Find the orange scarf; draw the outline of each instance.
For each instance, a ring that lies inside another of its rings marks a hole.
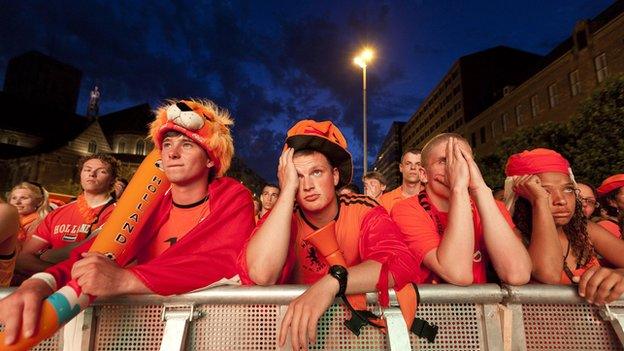
[[[78,196],[77,201],[76,199],[77,203],[78,210],[81,216],[84,220],[84,223],[90,224],[94,222],[96,218],[98,213],[95,209],[90,207],[86,200],[84,196],[84,192]]]
[[[18,233],[17,238],[19,242],[24,242],[28,237],[28,233],[31,228],[30,229],[31,224],[39,218],[38,214],[36,211],[32,213],[24,216],[20,216],[20,229]]]

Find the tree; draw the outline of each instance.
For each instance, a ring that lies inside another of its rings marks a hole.
[[[611,175],[624,172],[624,75],[607,81],[604,85],[593,93],[591,97],[582,104],[579,109],[579,114],[569,121],[570,132],[574,137],[567,146],[574,173],[578,178],[595,185],[599,184],[607,177]]]

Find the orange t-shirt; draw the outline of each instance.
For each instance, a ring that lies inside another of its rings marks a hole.
[[[392,211],[392,217],[399,227],[405,236],[407,245],[415,256],[424,258],[430,251],[437,248],[440,244],[444,230],[446,229],[448,221],[448,213],[437,210],[433,204],[430,204],[432,208],[431,210],[437,214],[439,222],[438,224],[425,209],[421,205],[419,198],[425,192],[421,192],[418,196],[411,197],[396,204]],[[473,259],[473,282],[476,284],[487,283],[486,272],[486,264],[489,259],[486,248],[481,220],[477,208],[473,202],[472,207],[475,241]],[[511,216],[502,202],[496,201],[498,208],[511,228],[515,228]],[[437,282],[442,281],[431,271],[429,277],[425,282]],[[427,268],[423,266],[423,270],[427,270]]]
[[[577,269],[573,271],[572,272],[574,276],[580,276],[587,270],[592,267],[596,266],[600,266],[600,264],[596,257],[594,256],[585,266]],[[563,269],[562,272],[560,284],[567,285],[573,284],[572,283],[572,282],[567,275]]]
[[[149,244],[145,256],[145,261],[149,261],[157,257],[180,240],[198,224],[203,219],[209,215],[210,211],[209,200],[200,205],[189,208],[184,208],[173,206],[169,214],[169,217],[162,227],[161,227],[156,236]]]
[[[400,186],[389,192],[385,193],[379,197],[378,201],[380,205],[381,205],[390,213],[395,204],[400,201],[407,198],[403,196],[403,194],[401,186]]]
[[[596,223],[605,229],[617,238],[620,239],[621,237],[620,229],[617,223],[615,223],[609,220],[603,220]]]

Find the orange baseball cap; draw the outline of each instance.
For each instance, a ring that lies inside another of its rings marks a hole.
[[[288,130],[285,147],[292,147],[295,151],[303,149],[313,149],[325,155],[333,166],[338,168],[339,176],[338,188],[350,183],[352,178],[353,170],[353,166],[351,154],[347,150],[347,143],[345,138],[337,126],[330,121],[324,121],[320,122],[312,120],[301,120]]]
[[[608,194],[614,190],[624,186],[624,174],[616,174],[605,179],[597,190],[598,194],[602,196]]]

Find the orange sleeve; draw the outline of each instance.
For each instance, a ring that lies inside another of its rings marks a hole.
[[[392,217],[401,231],[410,250],[414,256],[424,258],[426,254],[440,245],[441,238],[436,229],[436,225],[429,215],[420,205],[417,197],[413,197],[397,203],[392,210]]]

